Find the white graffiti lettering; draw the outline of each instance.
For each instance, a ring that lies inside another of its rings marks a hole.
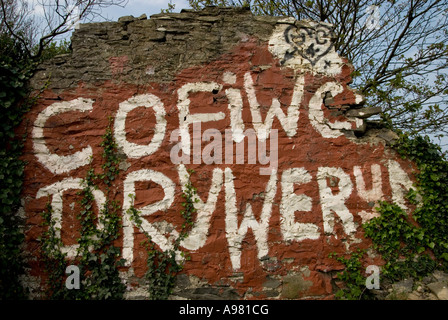
[[[362,123],[361,119],[348,118],[344,121],[330,122],[326,117],[323,108],[323,98],[328,91],[333,97],[344,91],[343,86],[336,82],[324,83],[313,93],[308,106],[303,106],[305,75],[297,75],[289,105],[284,112],[278,98],[273,98],[263,121],[257,86],[252,74],[237,75],[226,71],[221,78],[227,87],[224,92],[228,101],[226,110],[230,119],[230,129],[219,130],[210,128],[202,132],[201,123],[224,120],[227,115],[222,111],[207,113],[190,113],[191,95],[197,93],[216,94],[225,86],[216,82],[199,82],[183,84],[178,90],[176,106],[179,113],[179,127],[170,132],[170,158],[178,176],[178,183],[184,191],[188,180],[186,163],[213,165],[207,197],[195,195],[194,206],[197,211],[194,223],[187,237],[179,244],[184,248],[194,252],[205,246],[210,233],[212,215],[217,210],[219,196],[223,193],[225,216],[225,229],[228,245],[228,251],[233,270],[241,269],[242,244],[250,228],[254,236],[258,258],[262,260],[269,252],[268,233],[274,208],[279,211],[281,235],[286,243],[308,240],[316,240],[322,237],[336,235],[335,226],[339,220],[346,235],[352,235],[357,229],[354,216],[359,215],[364,222],[373,215],[367,211],[353,212],[350,201],[376,202],[383,199],[387,190],[392,191],[392,199],[406,210],[405,193],[413,185],[406,172],[397,161],[389,160],[385,168],[378,164],[348,168],[324,166],[310,168],[292,167],[279,172],[278,157],[278,130],[273,128],[274,118],[278,119],[283,134],[289,139],[297,135],[299,118],[302,106],[306,121],[325,139],[335,139]],[[171,209],[176,196],[176,182],[160,171],[140,168],[133,171],[128,169],[123,182],[123,256],[128,267],[134,261],[134,228],[138,227],[127,212],[136,201],[141,202],[135,184],[142,182],[151,182],[160,186],[164,194],[162,199],[138,208],[142,218],[141,231],[148,234],[161,250],[170,250],[179,234],[175,226],[167,222],[151,222],[147,218],[155,213],[166,212]],[[153,94],[142,94],[130,98],[120,103],[114,121],[114,136],[120,149],[128,158],[137,159],[152,155],[161,149],[166,133],[167,123],[165,106],[161,99]],[[63,156],[51,153],[45,142],[44,129],[49,118],[68,111],[88,112],[94,109],[94,100],[78,98],[70,101],[54,103],[39,113],[34,123],[32,140],[37,160],[53,174],[66,174],[89,163],[93,155],[92,147],[88,146],[70,155]],[[239,203],[239,192],[235,185],[236,170],[222,164],[258,164],[260,175],[267,175],[261,212],[255,212],[252,203]],[[155,115],[154,134],[147,146],[128,141],[126,137],[126,120],[130,112],[138,107],[151,108]],[[52,218],[56,223],[58,238],[62,224],[64,192],[71,189],[81,189],[82,178],[65,178],[60,181],[39,189],[35,198],[50,197],[53,210]],[[253,128],[246,128],[242,118],[244,100],[249,105]],[[99,190],[92,190],[100,214],[106,196]],[[63,247],[70,257],[75,256],[77,245]],[[381,174],[388,170],[390,189],[385,184]],[[227,88],[237,83],[238,76],[243,78],[238,83],[243,83],[243,88]],[[315,188],[314,193],[319,199],[313,199],[309,188]],[[313,223],[305,222],[311,214]],[[366,183],[367,174],[371,175],[370,183]],[[354,95],[357,102],[361,99],[359,95]],[[316,219],[316,211],[322,216]],[[278,195],[280,202],[273,201]],[[190,137],[191,126],[194,133]]]

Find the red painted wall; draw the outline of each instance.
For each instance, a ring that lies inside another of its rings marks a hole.
[[[251,38],[209,63],[184,69],[169,83],[148,82],[144,85],[134,85],[112,80],[94,84],[79,82],[76,87],[57,92],[50,89],[43,92],[38,102],[26,116],[22,131],[27,134],[24,158],[27,163],[25,171],[24,208],[26,215],[26,249],[30,256],[31,277],[45,277],[39,253],[39,237],[43,231],[41,214],[49,197],[37,197],[39,190],[69,178],[84,178],[90,165],[83,165],[61,173],[52,172],[37,156],[35,130],[38,117],[56,103],[72,101],[80,97],[93,100],[92,109],[87,111],[70,110],[48,117],[43,128],[44,141],[49,153],[64,156],[91,146],[93,156],[92,165],[98,173],[102,163],[100,142],[108,124],[108,117],[115,119],[120,103],[138,95],[149,94],[159,97],[165,111],[166,127],[162,142],[155,152],[146,156],[131,158],[122,153],[125,166],[115,183],[116,199],[122,206],[129,200],[124,191],[124,182],[130,173],[144,169],[150,169],[163,174],[175,184],[174,198],[167,211],[157,211],[143,218],[149,222],[168,221],[180,232],[182,192],[178,169],[170,157],[171,150],[179,142],[170,140],[171,133],[179,128],[179,88],[190,83],[216,83],[222,87],[215,92],[190,92],[188,96],[190,114],[224,112],[225,119],[201,123],[201,133],[208,129],[218,129],[222,136],[223,154],[225,129],[231,129],[229,100],[226,90],[237,89],[242,95],[242,119],[246,129],[253,128],[253,117],[250,110],[250,100],[244,80],[248,73],[252,78],[263,121],[274,99],[278,99],[284,114],[290,104],[298,77],[304,77],[303,96],[300,102],[296,133],[292,137],[287,135],[278,118],[274,117],[272,128],[278,130],[278,166],[274,175],[260,175],[260,168],[270,166],[257,163],[232,164],[185,164],[186,168],[195,170],[191,177],[193,185],[198,189],[198,196],[205,202],[209,194],[214,169],[219,168],[224,179],[218,193],[216,206],[209,216],[205,243],[191,253],[191,260],[187,261],[182,273],[199,278],[202,282],[212,285],[230,285],[243,298],[289,298],[288,290],[292,290],[295,298],[331,298],[334,293],[333,283],[336,272],[343,266],[327,255],[333,252],[343,254],[371,246],[370,240],[364,238],[362,227],[363,217],[374,217],[377,200],[390,200],[401,195],[393,190],[392,184],[406,184],[390,166],[397,163],[412,181],[413,164],[403,160],[371,131],[359,139],[349,132],[334,138],[326,138],[311,124],[309,103],[316,91],[325,83],[335,82],[343,86],[343,92],[334,96],[333,109],[326,107],[322,98],[321,110],[328,122],[349,121],[339,109],[357,104],[354,91],[349,87],[351,68],[346,63],[338,75],[328,76],[282,66],[278,58],[271,54],[267,43]],[[287,240],[281,226],[282,210],[289,203],[282,204],[283,191],[282,182],[283,172],[293,168],[303,168],[309,175],[307,182],[294,184],[294,194],[310,197],[311,210],[295,211],[295,222],[316,225],[319,235],[317,239]],[[229,244],[235,238],[229,230],[229,192],[224,181],[229,168],[234,177],[233,184],[236,196],[237,224],[241,228],[248,203],[259,226],[267,216],[266,229],[267,256],[259,257],[259,242],[254,231],[256,224],[250,224],[241,244],[240,268],[235,269],[231,262]],[[156,116],[153,108],[138,106],[128,113],[125,122],[127,141],[147,146],[154,137]],[[74,245],[79,234],[79,223],[75,216],[80,208],[76,189],[63,191],[61,235],[64,245]],[[345,190],[339,177],[319,178],[319,172],[326,172],[326,168],[338,168],[350,178],[349,194],[339,205],[350,213],[355,231],[348,234],[338,214],[334,212],[334,197]],[[164,189],[154,181],[136,181],[135,186],[135,207],[139,209],[164,199]],[[146,251],[140,243],[146,236],[134,225],[133,260],[122,271],[132,269],[137,277],[142,277],[146,269]],[[109,58],[110,69],[116,79],[129,66],[130,60],[126,55]],[[367,191],[372,189],[374,179],[380,188],[380,197],[368,200],[362,193],[363,186],[358,184],[361,177]],[[329,204],[334,220],[331,230],[324,230],[324,206]],[[305,287],[287,287],[290,275],[300,275]],[[273,176],[276,180],[272,203],[268,199],[267,184]],[[280,284],[277,297],[266,284],[269,279],[277,279]],[[380,258],[372,255],[365,261],[365,265],[382,263]],[[333,197],[325,201],[322,186],[330,187]],[[123,229],[116,245],[123,247]],[[355,167],[359,167],[362,174],[357,180]],[[232,74],[235,84],[223,77]],[[189,125],[190,137],[193,137],[193,126]],[[201,151],[210,143],[203,141]],[[372,174],[372,165],[380,169]],[[263,216],[263,205],[267,214]]]

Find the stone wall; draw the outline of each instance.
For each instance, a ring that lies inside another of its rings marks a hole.
[[[372,245],[363,235],[362,224],[376,215],[375,206],[379,200],[393,200],[406,209],[409,205],[403,197],[413,180],[413,164],[403,160],[387,145],[395,136],[387,130],[370,127],[367,118],[381,111],[375,108],[363,108],[363,97],[349,87],[352,68],[345,58],[338,56],[333,47],[331,25],[282,18],[253,16],[249,10],[208,7],[198,12],[187,10],[177,13],[121,18],[116,22],[81,24],[72,36],[72,54],[59,56],[41,65],[31,84],[36,89],[45,88],[38,102],[26,116],[22,129],[28,134],[24,158],[27,162],[21,214],[26,218],[26,248],[29,266],[27,282],[36,298],[40,296],[43,274],[38,239],[43,230],[40,214],[49,198],[53,207],[53,219],[60,219],[61,237],[69,256],[75,255],[77,231],[76,213],[79,208],[77,192],[90,164],[97,170],[101,165],[101,138],[111,117],[122,160],[116,186],[121,190],[116,199],[122,207],[122,229],[117,243],[127,264],[120,271],[128,286],[127,299],[139,299],[147,296],[142,278],[146,268],[143,230],[149,234],[162,251],[171,248],[183,222],[180,216],[183,186],[187,183],[186,169],[195,169],[190,179],[198,191],[197,213],[190,234],[180,245],[191,257],[180,274],[172,298],[207,299],[263,299],[332,298],[337,286],[334,275],[344,267],[328,255],[334,252],[342,254]],[[140,231],[125,212],[132,205],[139,209],[144,222]],[[105,189],[100,187],[94,195],[99,208],[104,199]],[[381,259],[370,251],[366,265],[382,263]],[[131,205],[129,195],[136,195]]]

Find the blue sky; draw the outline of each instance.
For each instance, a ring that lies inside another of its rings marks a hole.
[[[124,8],[115,6],[107,8],[103,10],[103,16],[109,20],[116,21],[119,17],[124,16],[131,15],[135,17],[145,14],[149,17],[150,15],[160,13],[162,9],[167,9],[169,1],[167,0],[128,0],[128,1]],[[188,0],[174,0],[170,1],[176,6],[174,12],[180,12],[181,9],[189,8]]]
[[[100,15],[95,16],[93,20],[82,20],[81,23],[111,21],[117,21],[120,17],[132,15],[133,17],[138,17],[145,13],[149,19],[151,15],[160,13],[162,9],[168,9],[169,0],[126,0],[122,6],[111,6],[103,8],[100,8]],[[25,0],[38,23],[38,33],[47,34],[48,30],[43,7],[41,3],[49,4],[50,6],[54,6],[52,0]],[[174,12],[180,12],[181,10],[190,8],[188,0],[171,0],[171,3],[175,5]],[[55,39],[57,41],[70,38],[73,30],[60,36]],[[73,0],[68,0],[69,7],[77,2]],[[54,14],[53,10],[47,9],[47,14]],[[75,10],[73,17],[74,20],[78,11]],[[74,26],[80,21],[73,21]]]
[[[131,16],[138,17],[143,14],[146,14],[148,18],[154,14],[160,13],[162,9],[167,9],[170,2],[169,0],[126,0],[122,6],[113,6],[101,8],[101,15],[94,18],[93,22],[110,21],[117,21],[119,17],[133,15]],[[53,0],[25,0],[32,14],[42,29],[46,26],[44,10],[42,4],[43,3],[48,7],[46,11],[50,16],[55,13],[51,9],[54,5]],[[183,9],[190,8],[188,0],[171,0],[171,3],[175,5],[174,12],[179,12]],[[74,0],[68,0],[69,8],[77,2]],[[66,38],[70,37],[70,33],[69,35],[65,35],[61,38]],[[73,17],[76,17],[77,12],[75,9]],[[80,22],[82,23],[91,22],[85,20]],[[46,30],[41,30],[45,34]]]

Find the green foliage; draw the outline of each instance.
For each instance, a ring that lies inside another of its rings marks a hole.
[[[54,41],[49,43],[47,47],[42,51],[40,58],[41,61],[48,60],[56,56],[64,54],[68,54],[71,53],[71,42],[68,40],[64,39],[58,42]],[[34,52],[38,50],[37,46],[34,50]]]
[[[376,209],[381,215],[369,221],[363,226],[365,230],[365,236],[371,238],[373,242],[373,248],[378,251],[386,262],[382,269],[382,275],[392,280],[399,280],[408,277],[421,277],[434,270],[436,263],[424,252],[434,246],[433,242],[423,228],[415,226],[404,210],[397,205],[386,202],[381,202],[380,207]]]
[[[28,61],[21,45],[6,35],[0,34],[0,111],[2,115],[0,122],[0,223],[0,299],[8,299],[25,298],[26,294],[19,281],[19,277],[23,272],[23,264],[20,254],[20,246],[24,238],[22,233],[19,229],[20,221],[16,214],[20,204],[20,197],[22,185],[24,168],[24,162],[19,158],[22,152],[23,137],[16,137],[15,129],[21,121],[23,115],[29,108],[33,100],[28,97],[27,81],[31,77],[34,64]]]
[[[400,275],[399,268],[396,263],[400,257],[405,260],[401,265],[416,264],[414,269],[427,273],[436,267],[444,269],[448,268],[448,186],[445,182],[448,176],[448,164],[439,146],[431,143],[428,137],[416,136],[400,133],[400,139],[395,143],[395,148],[403,158],[413,161],[417,166],[415,189],[409,190],[408,200],[416,206],[410,217],[400,207],[383,202],[378,210],[382,215],[366,224],[366,235],[372,238],[376,247],[389,259],[388,264],[392,266],[386,269],[393,273]],[[433,253],[435,260],[431,259],[424,253]],[[426,261],[426,265],[418,266]]]
[[[83,182],[84,187],[81,193],[83,197],[81,201],[82,209],[78,217],[81,222],[81,237],[79,241],[80,246],[78,254],[82,257],[80,261],[85,277],[84,286],[85,290],[80,290],[86,299],[122,299],[125,290],[125,286],[122,282],[119,276],[118,267],[124,266],[124,259],[118,259],[120,255],[120,249],[114,245],[114,241],[118,238],[121,218],[119,213],[122,209],[115,200],[112,200],[115,194],[111,184],[115,179],[119,173],[119,162],[117,152],[117,146],[111,128],[112,122],[109,118],[109,125],[106,129],[101,146],[103,150],[102,158],[103,156],[102,172],[96,176],[92,168],[89,170]],[[92,191],[102,184],[106,185],[106,201],[98,217],[95,216],[93,211],[94,199]],[[98,229],[96,221],[100,227]]]
[[[20,205],[20,196],[22,188],[23,176],[25,164],[20,158],[25,137],[16,136],[16,128],[21,122],[23,116],[35,102],[38,96],[32,96],[28,87],[28,81],[33,74],[38,62],[30,58],[23,43],[7,33],[0,33],[0,111],[2,115],[0,122],[0,238],[0,299],[9,299],[25,298],[26,294],[19,280],[20,275],[23,274],[23,263],[20,253],[20,248],[24,238],[23,233],[19,228],[21,222],[16,213]],[[67,50],[69,42],[63,42],[57,45],[52,42],[41,58],[47,58]]]
[[[194,204],[199,202],[199,199],[195,196],[197,196],[197,188],[194,187],[191,182],[190,177],[194,170],[188,170],[188,178],[189,178],[182,196],[185,200],[181,205],[185,208],[180,212],[183,219],[184,217],[184,222],[182,226],[182,230],[180,234],[178,239],[176,241],[178,247],[179,243],[187,237],[189,231],[193,225],[193,215],[198,211],[194,206]]]
[[[114,241],[118,238],[121,219],[119,213],[121,208],[116,201],[112,200],[114,195],[111,184],[119,173],[117,150],[109,124],[104,135],[102,145],[104,162],[102,166],[103,171],[99,174],[94,174],[94,169],[90,168],[82,182],[83,189],[78,194],[82,196],[80,201],[81,209],[77,216],[81,225],[78,254],[75,260],[70,262],[66,261],[66,255],[61,252],[62,244],[60,238],[55,237],[54,221],[49,218],[52,214],[44,213],[46,223],[49,227],[42,237],[42,253],[47,266],[46,270],[49,275],[49,289],[46,294],[52,299],[121,299],[126,289],[119,276],[118,267],[124,266],[124,259],[118,259],[120,255],[120,249],[114,245]],[[70,290],[65,287],[65,267],[70,264],[75,264],[80,268],[81,284],[80,290]],[[107,190],[105,203],[98,217],[93,211],[95,199],[92,191],[102,184],[106,185]]]
[[[448,176],[448,163],[443,154],[440,147],[430,142],[429,138],[420,136],[411,137],[403,133],[396,144],[396,148],[403,158],[407,158],[415,162],[418,168],[416,189],[409,194],[410,199],[415,201],[417,193],[423,198],[419,201],[417,206],[412,215],[423,231],[424,238],[422,240],[425,246],[430,248],[437,258],[448,262],[448,184],[446,183]]]
[[[411,188],[407,196],[408,200],[416,206],[411,215],[395,204],[383,201],[377,209],[381,216],[372,219],[363,225],[366,237],[372,240],[374,249],[379,253],[385,261],[381,271],[381,276],[394,281],[409,277],[420,278],[437,269],[448,270],[448,186],[445,182],[448,176],[448,164],[439,146],[431,143],[428,137],[416,136],[400,133],[400,139],[393,145],[402,158],[412,160],[417,166],[415,189]],[[339,258],[338,260],[346,265],[346,270],[337,277],[346,283],[347,289],[338,292],[338,297],[347,299],[356,298],[362,287],[359,269],[360,265],[357,261],[361,256],[355,253],[349,259]]]
[[[366,278],[363,273],[362,264],[361,260],[365,253],[365,250],[358,250],[357,252],[353,252],[348,259],[342,256],[338,256],[335,252],[329,255],[330,258],[335,258],[339,262],[345,265],[345,270],[337,274],[338,279],[344,282],[345,287],[336,292],[335,296],[337,299],[346,300],[372,299],[371,292],[366,291],[365,281],[366,283]]]
[[[170,295],[175,284],[175,277],[183,268],[183,262],[190,258],[186,252],[179,250],[181,241],[186,238],[190,229],[193,224],[193,214],[197,211],[194,207],[194,203],[199,201],[195,197],[197,190],[191,183],[189,178],[182,195],[185,200],[181,205],[185,208],[181,211],[181,215],[184,219],[180,233],[174,242],[173,247],[166,251],[159,250],[156,246],[147,232],[144,232],[147,238],[143,243],[147,251],[147,269],[145,276],[148,286],[149,298],[152,300],[166,300]],[[126,211],[130,216],[132,221],[141,229],[142,220],[139,211],[133,205],[135,195],[130,195],[132,206]],[[184,261],[178,261],[180,257],[176,258],[178,254]],[[195,171],[188,170],[189,176]]]
[[[102,166],[103,172],[98,176],[106,185],[108,192],[111,185],[119,173],[119,166],[120,160],[117,151],[117,147],[111,127],[113,119],[109,117],[109,125],[106,129],[106,133],[103,137],[103,140],[100,146],[103,148],[103,154],[102,156],[105,160]]]
[[[66,259],[66,254],[62,252],[63,243],[57,234],[61,229],[56,227],[57,220],[52,217],[53,210],[49,201],[46,206],[45,210],[41,214],[43,221],[40,226],[47,227],[47,230],[43,232],[39,240],[41,243],[41,250],[43,258],[44,268],[48,275],[47,284],[47,295],[55,299],[62,299],[67,297],[71,292],[65,289],[65,283],[60,280],[65,278],[65,270],[68,265]]]
[[[175,275],[183,268],[176,260],[176,251],[174,248],[166,251],[162,251],[157,249],[149,234],[144,231],[147,239],[141,244],[145,246],[148,255],[147,260],[147,270],[144,276],[148,285],[149,298],[152,300],[166,300],[171,293],[175,282]],[[140,212],[132,205],[127,211],[135,225],[141,229],[142,220],[141,219]],[[133,204],[134,197],[133,195],[129,195]]]
[[[377,210],[380,214],[380,216],[372,219],[364,225],[365,235],[373,240],[374,244],[374,248],[380,252],[385,260],[390,261],[395,261],[401,257],[408,257],[415,253],[424,251],[421,241],[423,240],[423,231],[419,228],[411,224],[405,211],[397,205],[382,201],[380,206]],[[402,245],[405,241],[405,246]]]
[[[167,5],[168,7],[165,9],[161,9],[161,13],[171,13],[173,12],[175,8],[175,4],[172,3],[172,0],[170,0]]]

